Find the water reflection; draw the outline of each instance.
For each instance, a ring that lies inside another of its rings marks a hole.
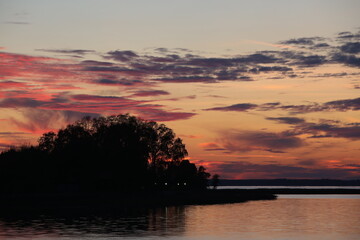
[[[329,198],[325,199],[293,198],[281,198],[274,201],[255,201],[237,204],[202,206],[192,206],[187,209],[187,217],[186,232],[199,236],[216,236],[220,239],[318,239],[336,240],[343,239],[360,239],[360,200],[355,198],[347,198],[337,199]]]
[[[146,209],[141,209],[137,208],[117,210],[113,212],[97,212],[94,215],[86,213],[73,213],[72,211],[45,213],[38,213],[9,215],[0,217],[0,237],[13,238],[21,237],[34,239],[33,238],[51,237],[51,239],[57,239],[60,237],[70,237],[83,238],[87,236],[97,237],[98,236],[104,237],[119,236],[134,236],[138,237],[150,235],[162,236],[181,235],[185,230],[184,207],[169,207]]]
[[[74,211],[40,214],[29,214],[19,213],[18,216],[0,214],[0,239],[35,239],[39,240],[82,239],[108,239],[112,237],[119,239],[127,238],[134,239],[156,239],[161,238],[183,240],[198,239],[283,239],[296,240],[315,239],[338,240],[359,239],[360,233],[360,199],[355,196],[334,197],[330,194],[325,198],[305,198],[298,195],[291,198],[281,197],[277,200],[271,201],[253,201],[244,203],[232,204],[173,207],[148,209],[126,209],[107,212],[95,211],[91,214],[74,213]]]

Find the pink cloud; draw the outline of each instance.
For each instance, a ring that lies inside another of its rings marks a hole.
[[[227,150],[219,145],[221,144],[219,144],[215,142],[206,142],[204,143],[200,143],[199,146],[205,150],[208,151],[222,151]]]
[[[23,88],[27,87],[27,84],[21,82],[9,81],[2,81],[4,82],[0,82],[0,89],[4,89],[19,88]]]
[[[65,76],[70,74],[67,70],[66,66],[70,66],[65,64],[68,60],[62,60],[53,58],[45,57],[39,57],[17,54],[2,52],[0,52],[0,63],[1,67],[0,74],[0,79],[7,79],[11,77],[21,78],[25,79],[29,79],[30,77],[34,77],[42,79],[57,76]]]
[[[137,91],[131,96],[142,97],[157,96],[166,95],[170,95],[170,93],[166,91],[160,90],[139,90],[141,91]]]

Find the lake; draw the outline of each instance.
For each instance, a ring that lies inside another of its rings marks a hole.
[[[24,215],[20,213],[15,215],[5,216],[0,215],[0,239],[26,239],[49,240],[82,239],[100,240],[111,239],[174,239],[178,240],[227,239],[292,239],[296,240],[311,239],[341,240],[360,239],[360,195],[279,195],[277,200],[267,201],[253,201],[244,203],[194,206],[166,207],[151,209],[130,209],[98,215],[88,215],[61,213],[46,215]]]

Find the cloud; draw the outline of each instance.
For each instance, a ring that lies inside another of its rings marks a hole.
[[[21,110],[22,116],[21,120],[13,118],[12,123],[16,125],[20,130],[28,132],[40,134],[46,131],[52,130],[56,130],[76,121],[86,116],[96,117],[100,116],[99,114],[70,111],[45,110],[43,109],[30,109],[29,108]]]
[[[294,63],[301,66],[305,66],[309,67],[316,66],[326,63],[327,61],[325,56],[315,55],[312,55],[308,56],[300,56],[298,57],[296,62]]]
[[[97,117],[102,115],[94,111],[90,112],[83,112],[64,110],[56,110],[36,109],[32,109],[28,108],[21,111],[23,116],[21,120],[13,118],[11,120],[12,124],[16,125],[19,130],[38,134],[47,131],[52,130],[56,130],[67,125],[67,124],[72,123],[86,116]],[[131,108],[123,107],[128,110],[121,111],[117,111],[116,114],[126,113],[131,112],[142,118],[149,120],[156,121],[166,121],[185,120],[190,118],[196,115],[195,113],[177,112],[173,112],[162,110],[161,108],[157,108],[150,105],[141,105]]]
[[[327,112],[336,111],[340,112],[351,111],[356,111],[360,110],[360,98],[357,98],[353,99],[344,99],[326,102],[321,104],[319,103],[314,103],[306,105],[283,105],[279,103],[274,105],[263,104],[258,106],[257,110],[264,111],[279,109],[286,111],[288,111],[293,114],[317,112]]]
[[[21,80],[28,79],[33,76],[42,81],[47,81],[56,77],[69,82],[73,79],[107,86],[116,85],[132,86],[136,85],[166,82],[173,83],[216,83],[222,81],[253,81],[252,74],[278,72],[286,77],[295,76],[298,68],[306,68],[315,67],[325,64],[338,63],[354,67],[360,67],[360,59],[354,54],[358,52],[358,42],[353,42],[357,34],[343,33],[339,35],[344,40],[338,45],[329,39],[317,37],[292,39],[284,41],[285,43],[309,48],[312,47],[311,51],[299,51],[297,47],[290,50],[256,52],[252,54],[210,58],[198,55],[189,54],[187,50],[176,49],[158,48],[152,53],[139,53],[129,50],[120,50],[110,51],[103,55],[104,59],[112,60],[116,62],[98,61],[89,59],[80,62],[50,58],[45,58],[9,53],[1,53],[1,62],[4,67],[0,72],[0,78],[16,77]],[[37,49],[42,51],[67,54],[84,55],[95,51],[83,49]]]
[[[337,38],[341,40],[351,41],[352,40],[359,40],[360,38],[360,32],[356,33],[351,33],[353,32],[345,31],[347,32],[342,32],[338,33],[338,34]]]
[[[300,133],[305,134],[303,133],[308,133],[312,134],[311,138],[321,138],[326,137],[341,138],[345,138],[353,140],[360,140],[360,125],[350,126],[344,126],[333,124],[324,123],[316,124],[309,123],[304,126],[300,126],[298,129]]]
[[[302,139],[295,136],[290,136],[285,133],[279,133],[260,131],[234,130],[230,131],[225,131],[220,138],[221,138],[222,144],[224,148],[231,152],[244,152],[258,150],[263,151],[267,151],[271,150],[272,152],[282,150],[300,147],[306,145]]]
[[[355,55],[345,54],[339,53],[337,53],[332,56],[332,60],[335,62],[344,64],[350,66],[360,67],[360,58]]]
[[[150,83],[148,83],[141,80],[129,79],[115,79],[117,80],[103,78],[103,79],[96,80],[92,81],[92,83],[101,85],[110,86],[148,86],[153,85]]]
[[[327,102],[323,105],[330,108],[331,109],[335,109],[341,111],[354,110],[352,111],[360,110],[360,98],[357,98],[353,99],[348,99],[338,100]]]
[[[139,116],[145,119],[155,121],[161,121],[159,122],[166,121],[186,120],[198,115],[196,113],[180,112],[174,112],[166,111],[161,109],[153,108],[146,108],[144,105],[144,108],[141,108],[137,110]]]
[[[295,124],[304,123],[305,121],[304,119],[295,117],[279,117],[275,118],[271,117],[265,118],[268,120],[278,121],[280,123],[291,124]]]
[[[30,134],[25,132],[20,132],[17,131],[13,132],[0,132],[0,152],[3,150],[7,149],[11,146],[13,146],[20,142],[23,143],[27,143],[34,137]]]
[[[79,73],[76,71],[80,70],[76,64],[69,64],[69,60],[57,59],[58,58],[42,57],[17,54],[4,52],[0,52],[0,65],[2,66],[0,70],[0,79],[21,81],[33,83],[37,84],[46,82],[47,85],[50,82],[62,83],[72,80],[73,83],[74,78],[78,78]]]
[[[278,150],[268,149],[265,150],[272,153],[286,153],[286,152]]]
[[[13,108],[26,107],[35,108],[43,105],[47,103],[46,102],[40,101],[30,98],[5,98],[0,101],[0,108]]]
[[[133,94],[131,96],[141,97],[156,96],[166,95],[170,95],[170,93],[166,91],[160,90],[143,90],[141,91],[137,91]]]
[[[86,71],[95,72],[102,72],[123,73],[127,73],[131,74],[136,75],[140,74],[140,72],[135,71],[129,68],[117,66],[87,66],[82,70]]]
[[[190,135],[180,134],[179,137],[183,138],[198,139],[203,137],[204,136],[198,135]]]
[[[213,142],[212,142],[208,142],[204,143],[201,143],[198,145],[206,151],[223,151],[227,149],[222,147],[217,143]]]
[[[76,112],[80,116],[87,115],[105,115],[129,113],[151,120],[162,121],[171,121],[188,119],[196,115],[196,113],[183,112],[181,111],[167,110],[164,106],[156,104],[152,104],[148,101],[141,101],[132,99],[128,97],[85,94],[72,94],[64,92],[66,93],[48,93],[48,95],[41,96],[41,100],[27,97],[19,97],[19,93],[16,93],[17,97],[5,98],[0,101],[0,108],[8,108],[17,109],[22,112],[26,111],[26,118],[30,122],[13,119],[11,120],[19,127],[35,132],[42,128],[46,128],[47,124],[43,125],[33,123],[30,121],[39,122],[30,114],[32,114],[31,110],[45,118],[49,118],[53,115],[61,113],[66,117],[70,111],[74,116]],[[155,96],[162,95],[166,95],[167,92],[158,90],[159,91],[141,91],[137,94],[150,96],[152,94]],[[23,91],[22,96],[33,95],[31,89],[29,92]],[[58,115],[56,118],[62,119]],[[42,120],[40,122],[46,122],[48,121]]]
[[[85,60],[80,63],[83,65],[98,66],[113,66],[114,64],[115,63],[107,62],[100,61],[90,60]]]
[[[19,89],[20,88],[24,88],[28,86],[26,83],[14,81],[0,81],[0,88],[1,90],[11,88]]]
[[[11,147],[13,145],[5,143],[0,143],[0,153],[3,151],[5,151]]]
[[[106,54],[108,55],[104,57],[110,59],[111,59],[122,62],[126,62],[133,59],[138,57],[138,55],[134,52],[129,50],[123,51],[115,50],[117,51],[111,51]]]
[[[282,60],[278,58],[271,54],[265,54],[267,55],[260,53],[254,53],[256,54],[251,54],[247,56],[238,58],[235,59],[235,62],[240,63],[255,63],[259,64],[268,63],[275,63],[280,61]]]
[[[120,50],[110,51],[103,55],[104,59],[114,61],[99,61],[88,59],[80,62],[61,59],[40,57],[0,52],[1,58],[0,63],[4,66],[0,71],[0,79],[12,79],[27,80],[36,78],[38,82],[48,82],[54,78],[58,84],[61,79],[62,84],[73,82],[73,78],[79,81],[107,86],[143,86],[161,83],[215,83],[223,81],[253,81],[254,74],[276,72],[286,77],[296,76],[297,69],[315,67],[325,64],[338,63],[354,67],[360,66],[360,59],[353,53],[357,52],[357,43],[346,40],[337,46],[329,40],[317,37],[312,38],[305,38],[293,39],[286,41],[295,45],[308,46],[314,48],[309,52],[300,51],[296,48],[284,51],[263,51],[245,55],[239,55],[213,58],[209,58],[199,55],[193,55],[183,50],[159,48],[152,53],[139,53],[129,50]],[[95,51],[83,49],[37,49],[41,51],[66,54],[75,54],[81,56]]]
[[[293,69],[288,67],[280,66],[259,66],[254,68],[253,68],[248,71],[255,73],[264,72],[283,72],[292,71]]]
[[[356,111],[360,110],[360,98],[356,98],[354,99],[344,99],[331,101],[323,103],[313,103],[305,105],[284,105],[278,102],[261,104],[245,103],[234,104],[229,106],[209,108],[203,110],[210,111],[232,111],[243,112],[251,110],[264,111],[283,110],[291,113],[292,114],[302,114],[316,112],[331,112],[336,111],[340,112],[351,111]],[[289,121],[294,120],[302,121],[300,119],[292,118],[284,117],[286,118],[268,118],[268,120],[276,120],[285,122],[287,120]]]
[[[21,132],[0,132],[0,136],[9,136],[22,135],[26,135],[29,133]]]
[[[336,36],[337,41],[318,37],[293,39],[287,40],[287,44],[297,46],[289,50],[256,52],[252,54],[217,57],[206,57],[201,54],[194,55],[192,51],[184,49],[175,49],[159,48],[152,52],[141,53],[128,50],[116,50],[107,52],[102,56],[104,61],[98,61],[89,59],[82,61],[0,52],[0,63],[2,67],[0,71],[0,98],[0,108],[34,108],[48,110],[70,111],[99,114],[106,114],[124,112],[154,116],[160,120],[160,113],[166,112],[163,119],[187,119],[195,113],[175,112],[166,110],[166,106],[156,105],[150,102],[131,99],[131,97],[164,96],[170,94],[163,90],[143,90],[149,86],[158,88],[162,83],[176,83],[180,84],[197,83],[217,83],[223,81],[245,81],[258,80],[256,74],[276,73],[278,77],[289,77],[293,75],[299,75],[297,71],[301,68],[302,73],[306,72],[305,68],[315,67],[323,64],[338,63],[353,67],[360,67],[360,61],[357,55],[358,51],[357,33],[344,32]],[[279,103],[266,103],[262,104],[246,103],[237,103],[227,106],[209,108],[204,110],[213,111],[232,111],[243,112],[255,110],[260,111],[282,110],[292,114],[328,111],[359,111],[359,99],[344,99],[323,103],[312,103],[301,105],[287,105]],[[61,91],[70,91],[77,88],[82,93],[86,92],[87,84],[101,85],[102,93],[96,96],[99,92],[94,90],[94,94],[68,94],[60,99],[55,96]],[[85,55],[95,51],[84,49],[37,49],[42,51],[55,53]],[[271,120],[290,124],[291,119],[278,119]],[[126,97],[119,96],[124,87],[124,92],[134,94]],[[323,78],[341,76],[336,74],[329,75],[323,74]],[[305,51],[303,47],[308,48],[318,46],[311,51]],[[112,96],[105,96],[106,92],[110,92]],[[117,95],[113,95],[116,86]],[[195,98],[194,94],[186,98]],[[168,100],[176,100],[174,97]]]
[[[207,76],[187,76],[185,77],[164,78],[157,78],[152,80],[163,82],[174,83],[189,83],[194,82],[192,83],[200,82],[209,83],[213,83],[217,81],[215,78]]]
[[[239,162],[232,161],[230,162],[218,162],[212,163],[210,162],[208,167],[211,171],[219,174],[223,178],[233,178],[237,179],[246,178],[250,179],[269,178],[273,179],[276,178],[288,178],[292,179],[296,178],[303,179],[317,179],[321,178],[326,179],[345,179],[358,178],[360,174],[359,175],[360,165],[344,164],[339,164],[335,166],[309,166],[305,167],[294,164],[261,164],[243,161]]]
[[[124,103],[132,100],[127,99],[122,97],[110,96],[88,95],[90,94],[80,94],[76,95],[71,95],[71,99],[79,101],[92,102],[108,102],[106,103],[113,102],[120,102]]]
[[[340,47],[340,49],[342,52],[354,54],[360,53],[360,42],[350,42],[346,43]]]
[[[93,50],[77,49],[36,49],[36,51],[48,52],[52,53],[69,54],[74,54],[83,55],[91,53],[95,53],[95,51]]]
[[[325,40],[324,38],[320,37],[305,37],[303,38],[292,39],[288,40],[279,42],[282,44],[295,45],[314,45],[316,41],[321,41]]]
[[[161,100],[170,101],[178,101],[186,99],[192,99],[190,100],[196,99],[197,96],[195,95],[191,95],[187,96],[174,98],[163,99]]]
[[[198,58],[189,59],[187,62],[185,59],[185,64],[189,65],[209,68],[228,67],[240,67],[239,69],[243,69],[239,65],[242,64],[256,64],[275,63],[279,61],[280,61],[280,59],[271,54],[255,53],[256,54],[252,54],[243,56],[227,58],[202,58],[196,57]]]
[[[236,104],[228,106],[222,107],[217,107],[206,109],[203,110],[210,111],[233,111],[244,112],[248,110],[254,109],[259,105],[248,103],[239,103],[241,104]]]
[[[303,119],[295,118],[289,118],[286,117],[282,118],[267,118],[265,119],[279,121],[280,123],[284,123],[293,125],[291,129],[282,132],[281,134],[285,136],[297,136],[302,135],[308,138],[344,138],[355,141],[360,139],[360,123],[356,122],[350,123],[345,123],[338,121],[321,119],[318,123],[307,122]]]
[[[351,75],[345,72],[341,72],[339,73],[326,73],[314,75],[311,77],[327,78],[332,77],[341,78],[339,77],[344,77],[349,75]]]
[[[313,49],[320,49],[332,47],[327,43],[319,43],[317,44],[316,44],[312,47],[310,48]]]

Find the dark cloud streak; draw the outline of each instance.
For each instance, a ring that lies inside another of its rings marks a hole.
[[[210,111],[231,111],[244,112],[248,110],[254,109],[258,106],[256,104],[246,103],[239,103],[241,104],[236,104],[224,107],[216,107],[212,108],[206,109],[203,110]]]
[[[282,117],[272,118],[274,117],[269,117],[265,119],[270,120],[278,121],[280,123],[291,124],[295,124],[304,123],[305,121],[304,119],[295,117]]]
[[[295,165],[287,164],[260,164],[242,161],[243,162],[224,162],[212,163],[210,166],[213,171],[222,173],[223,177],[238,175],[240,176],[243,174],[249,178],[259,178],[260,175],[263,178],[284,178],[315,179],[323,178],[324,179],[350,179],[359,177],[360,166],[358,165],[352,166],[354,165],[348,164],[349,165],[343,164],[338,166],[332,167],[324,167],[320,166],[304,167]]]
[[[69,54],[74,54],[83,55],[91,53],[95,53],[95,51],[93,50],[76,49],[36,49],[36,51],[48,52],[52,53]]]
[[[315,103],[306,105],[284,105],[280,103],[267,103],[263,104],[241,103],[223,107],[217,107],[205,109],[203,110],[212,111],[234,111],[243,112],[249,110],[266,111],[270,111],[279,109],[285,111],[287,111],[293,114],[301,114],[315,112],[324,112],[337,111],[341,112],[350,111],[356,111],[360,110],[360,98],[353,99],[345,99],[326,102],[322,104]],[[268,119],[271,120],[277,120],[275,119]]]

